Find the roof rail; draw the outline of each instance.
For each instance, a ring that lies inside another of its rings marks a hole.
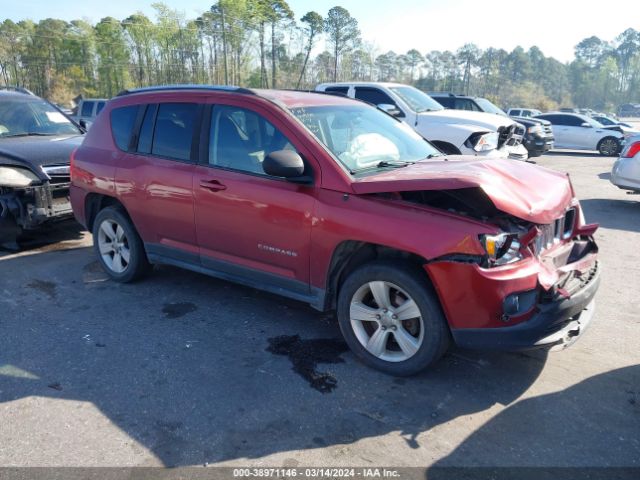
[[[255,92],[249,89],[241,87],[225,85],[213,85],[191,84],[176,84],[174,85],[165,85],[145,87],[133,89],[126,89],[117,94],[118,97],[136,93],[157,92],[177,90],[198,90],[211,91],[226,92],[246,94],[255,95]]]
[[[14,91],[15,92],[33,96],[37,96],[34,93],[26,88],[22,87],[3,85],[4,86],[0,86],[0,90]]]

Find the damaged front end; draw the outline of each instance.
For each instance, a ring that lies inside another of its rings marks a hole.
[[[486,253],[483,257],[467,258],[448,256],[429,262],[425,267],[441,299],[455,341],[459,346],[467,348],[512,350],[542,347],[564,348],[575,342],[590,322],[595,308],[594,297],[599,285],[600,273],[597,258],[597,245],[592,237],[598,225],[586,225],[578,202],[574,200],[563,213],[548,224],[536,224],[498,211],[480,188],[454,191],[426,192],[409,192],[402,196],[411,201],[417,200],[441,208],[446,203],[450,212],[473,217],[498,226],[497,234],[477,236]]]
[[[14,250],[18,248],[17,241],[19,236],[25,231],[36,229],[52,221],[65,219],[72,217],[72,211],[69,195],[70,180],[69,165],[49,165],[42,167],[42,172],[36,173],[28,169],[11,165],[0,165],[0,246]]]

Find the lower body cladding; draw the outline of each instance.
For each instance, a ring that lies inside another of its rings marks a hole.
[[[540,156],[550,150],[554,148],[554,138],[552,137],[548,138],[531,136],[532,137],[525,137],[524,141],[523,143],[529,154],[529,157],[535,157]]]
[[[425,267],[436,288],[451,329],[452,337],[458,346],[464,348],[498,350],[522,350],[545,347],[555,349],[565,348],[575,342],[589,324],[594,314],[595,304],[594,298],[600,283],[600,269],[596,257],[597,249],[593,240],[576,241],[569,262],[550,273],[537,259],[533,258],[502,267],[485,269],[473,263],[445,261],[429,263]],[[543,287],[553,277],[554,284]]]
[[[25,231],[36,229],[47,223],[72,217],[72,210],[69,198],[69,183],[53,184],[46,183],[42,185],[24,188],[12,188],[0,187],[0,246],[11,249],[16,249],[18,237]]]
[[[640,193],[640,156],[636,155],[635,157],[629,158],[620,158],[616,160],[613,166],[610,179],[611,183],[620,188],[632,192]]]

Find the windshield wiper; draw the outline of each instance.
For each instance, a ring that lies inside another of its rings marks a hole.
[[[3,135],[4,138],[20,137],[33,136],[53,136],[58,135],[54,133],[50,133],[30,132],[24,132],[26,133],[21,133],[9,135]]]
[[[350,173],[353,174],[374,169],[379,168],[385,168],[389,167],[394,168],[400,168],[408,166],[413,164],[417,162],[411,161],[381,161],[376,164],[357,169],[351,170],[350,169]]]

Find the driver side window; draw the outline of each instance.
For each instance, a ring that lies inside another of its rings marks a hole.
[[[255,174],[266,175],[263,169],[262,164],[266,156],[274,151],[285,150],[295,151],[295,147],[278,129],[260,115],[255,112],[235,106],[215,106],[212,113],[209,148],[209,165]]]

